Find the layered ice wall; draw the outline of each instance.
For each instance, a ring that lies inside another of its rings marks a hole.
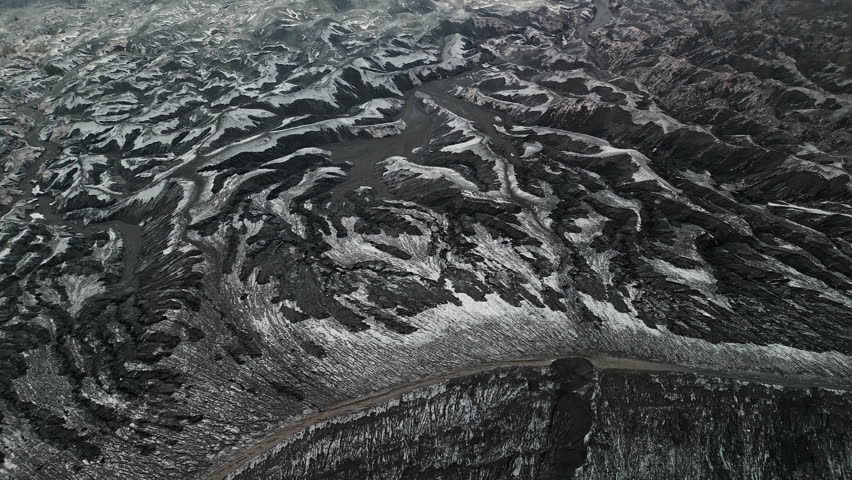
[[[586,360],[560,360],[549,367],[504,367],[423,387],[386,402],[311,425],[284,438],[271,449],[227,472],[228,479],[399,479],[568,479],[751,478],[755,479],[846,478],[852,473],[850,395],[821,389],[795,389],[688,374],[594,370]]]

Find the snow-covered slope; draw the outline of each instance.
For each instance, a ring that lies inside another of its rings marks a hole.
[[[798,384],[847,389],[852,375],[852,151],[849,19],[842,2],[674,0],[557,1],[353,0],[115,2],[96,0],[78,7],[39,3],[0,11],[0,422],[0,478],[185,478],[202,475],[292,418],[449,369],[486,362],[585,353],[654,360],[717,374],[786,377]]]

